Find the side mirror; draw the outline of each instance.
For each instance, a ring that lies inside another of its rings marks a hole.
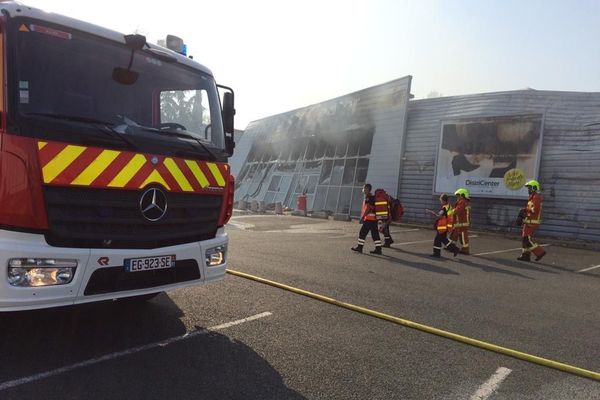
[[[124,85],[133,85],[137,80],[139,76],[138,72],[129,69],[118,67],[113,68],[113,76],[112,74],[113,79],[117,82]]]
[[[223,95],[223,125],[225,133],[230,133],[232,136],[234,132],[234,117],[235,113],[234,102],[234,96],[233,92],[225,92]]]
[[[235,144],[233,136],[233,134],[229,135],[226,135],[225,138],[225,143],[226,151],[229,156],[232,156],[234,152]]]
[[[223,93],[223,106],[222,113],[223,125],[225,136],[225,143],[226,151],[230,156],[233,155],[235,146],[234,135],[234,118],[235,114],[234,99],[234,94],[232,89],[224,86],[218,85],[218,87],[228,90]]]
[[[129,64],[127,68],[116,67],[113,69],[113,73],[112,78],[117,82],[124,85],[133,85],[137,80],[139,76],[139,73],[131,69],[133,62],[135,50],[142,50],[147,42],[145,36],[137,34],[133,34],[131,35],[125,35],[124,38],[127,47],[131,49],[131,52]]]

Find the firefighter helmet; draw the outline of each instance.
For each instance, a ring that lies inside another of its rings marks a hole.
[[[538,181],[536,180],[529,180],[525,185],[526,187],[530,188],[535,191],[539,191],[540,189],[540,185]]]
[[[463,188],[460,188],[456,190],[454,194],[458,196],[462,196],[467,199],[469,199],[469,193],[467,189]]]

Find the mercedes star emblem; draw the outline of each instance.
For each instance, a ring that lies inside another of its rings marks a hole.
[[[167,198],[165,193],[161,190],[157,188],[150,188],[145,191],[142,195],[140,201],[140,210],[142,214],[147,220],[152,221],[157,221],[164,217],[166,213],[167,209]]]

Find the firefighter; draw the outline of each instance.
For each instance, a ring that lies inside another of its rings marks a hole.
[[[452,208],[448,201],[448,196],[445,194],[441,194],[440,199],[441,208],[437,213],[432,210],[425,210],[427,211],[436,217],[435,228],[437,232],[434,239],[433,250],[431,257],[440,258],[442,246],[447,250],[451,252],[456,256],[460,251],[458,247],[448,239],[447,234],[452,229],[453,225],[451,213],[452,213]]]
[[[456,200],[455,204],[450,214],[453,218],[453,228],[450,234],[450,239],[455,243],[460,244],[460,253],[468,255],[470,252],[468,235],[468,231],[470,224],[470,195],[468,189],[460,188],[455,191]]]
[[[358,244],[350,249],[356,252],[362,253],[366,236],[370,230],[371,235],[375,245],[375,250],[369,252],[373,254],[382,254],[382,245],[379,233],[378,224],[375,209],[375,196],[371,194],[372,186],[368,183],[363,186],[363,192],[365,196],[362,206],[361,215],[361,220],[362,226],[359,233]]]
[[[545,256],[546,252],[543,248],[533,241],[532,237],[535,231],[539,228],[541,220],[542,202],[542,196],[538,193],[540,190],[540,185],[538,181],[534,180],[530,180],[524,185],[527,187],[529,195],[528,201],[526,206],[523,210],[524,217],[522,231],[522,253],[518,260],[530,262],[531,260],[531,253],[533,253],[536,257],[535,261],[539,261]]]
[[[392,198],[386,192],[386,201],[385,199],[386,204],[385,205],[387,213],[387,218],[380,220],[381,227],[380,230],[384,237],[383,247],[390,248],[392,243],[394,242],[391,236],[390,231],[390,225],[392,221]]]

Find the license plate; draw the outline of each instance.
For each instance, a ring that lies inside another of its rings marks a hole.
[[[175,255],[167,255],[163,256],[159,256],[138,258],[124,259],[124,267],[126,272],[136,272],[152,270],[169,268],[174,267],[175,263]]]

